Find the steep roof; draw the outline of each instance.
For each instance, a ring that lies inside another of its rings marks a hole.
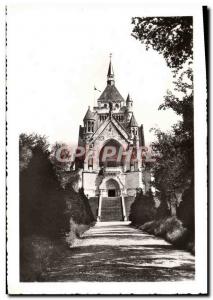
[[[110,101],[115,102],[119,102],[124,101],[123,97],[121,95],[115,86],[116,85],[107,85],[105,89],[101,95],[98,99],[100,101],[104,101],[108,102]]]
[[[128,141],[129,137],[129,134],[127,130],[113,117],[111,119],[108,115],[108,117],[99,127],[94,133],[91,138],[90,141],[90,142],[94,142],[103,132],[109,123],[112,123],[116,129],[122,136],[124,139]]]
[[[127,104],[128,102],[132,102],[132,100],[129,94],[128,95],[126,100]]]
[[[90,109],[90,107],[88,107],[88,109],[83,120],[95,120],[95,118],[94,114]]]
[[[138,125],[134,116],[134,115],[133,113],[129,124],[130,127],[138,127]]]
[[[140,146],[145,146],[144,131],[143,126],[142,124],[139,128],[139,142]]]
[[[111,60],[110,61],[108,71],[107,76],[114,76],[114,72]]]

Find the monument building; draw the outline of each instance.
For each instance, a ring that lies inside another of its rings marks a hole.
[[[83,119],[83,125],[79,129],[79,135],[78,146],[85,149],[85,154],[80,156],[76,155],[75,164],[75,168],[79,170],[80,178],[79,184],[84,190],[85,195],[89,198],[89,202],[92,210],[98,221],[115,221],[128,220],[129,212],[131,204],[134,200],[137,191],[140,187],[145,193],[149,187],[146,169],[143,162],[143,157],[141,149],[145,146],[143,125],[139,126],[134,115],[134,101],[129,94],[125,100],[115,86],[115,75],[113,69],[111,58],[110,59],[107,75],[107,83],[105,89],[97,100],[97,105],[92,108],[89,107]]]

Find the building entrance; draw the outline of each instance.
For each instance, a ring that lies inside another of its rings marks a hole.
[[[122,201],[120,187],[117,181],[112,178],[111,178],[106,181],[105,186],[105,197],[104,195],[102,199],[101,214],[101,221],[121,221],[123,220],[123,216]]]
[[[114,189],[109,189],[108,192],[108,197],[116,197],[116,190]]]
[[[120,189],[119,185],[116,180],[112,179],[109,179],[106,183],[107,196],[110,197],[116,197],[120,196]]]

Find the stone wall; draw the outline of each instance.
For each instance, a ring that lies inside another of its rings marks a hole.
[[[130,196],[135,196],[136,194],[136,189],[140,187],[142,187],[142,183],[141,174],[139,171],[133,171],[135,172],[130,172],[126,173],[126,183],[125,188],[126,186],[127,194]]]
[[[82,179],[84,191],[85,195],[89,197],[93,197],[96,196],[96,180],[98,175],[97,173],[89,172],[84,172],[82,173],[83,179]]]

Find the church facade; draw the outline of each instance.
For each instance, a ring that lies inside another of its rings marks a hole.
[[[120,94],[115,85],[115,77],[111,60],[110,58],[109,66],[107,76],[107,83],[106,87],[97,100],[97,105],[92,108],[89,107],[83,119],[83,125],[79,129],[79,135],[78,146],[85,149],[85,154],[80,156],[76,155],[75,166],[79,171],[80,177],[79,185],[84,189],[84,193],[88,197],[90,205],[94,214],[98,221],[115,221],[128,220],[131,203],[133,202],[138,188],[141,188],[145,193],[149,187],[147,179],[147,174],[143,159],[143,150],[145,145],[144,136],[143,125],[138,125],[133,112],[134,103],[129,94],[125,100]]]

